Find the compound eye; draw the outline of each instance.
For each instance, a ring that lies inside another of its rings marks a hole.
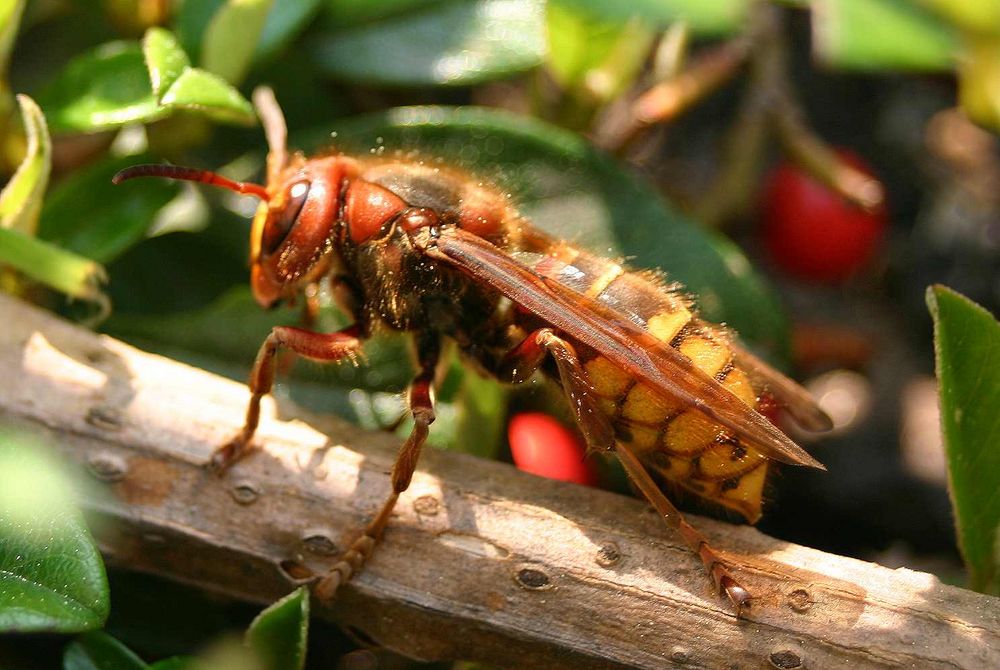
[[[283,243],[290,233],[299,216],[308,197],[311,182],[305,181],[300,181],[293,184],[289,189],[287,199],[282,209],[268,221],[262,242],[262,247],[266,254],[271,254]]]

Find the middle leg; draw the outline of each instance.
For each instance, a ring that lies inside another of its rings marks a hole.
[[[322,600],[328,601],[334,598],[339,587],[358,571],[371,556],[384,531],[400,494],[408,488],[423,446],[429,434],[429,427],[435,418],[433,403],[433,383],[436,369],[440,356],[440,341],[433,335],[418,340],[418,360],[420,369],[409,390],[408,397],[410,412],[414,421],[413,429],[398,453],[391,475],[392,490],[380,510],[363,531],[325,576],[317,584],[313,592]]]

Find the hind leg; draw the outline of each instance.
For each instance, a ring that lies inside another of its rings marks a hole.
[[[682,514],[667,498],[656,484],[629,445],[616,439],[611,419],[598,407],[587,373],[571,343],[559,337],[552,329],[542,328],[532,333],[508,354],[501,366],[506,378],[514,382],[526,380],[540,366],[546,354],[553,356],[558,368],[561,383],[577,422],[591,449],[605,451],[614,450],[629,477],[670,527],[678,532],[685,542],[700,558],[717,591],[724,592],[733,605],[739,618],[750,606],[750,594],[732,576],[717,553],[705,537],[685,520]]]

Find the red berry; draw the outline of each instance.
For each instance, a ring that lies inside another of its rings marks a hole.
[[[763,191],[763,233],[765,246],[774,262],[788,273],[804,279],[833,283],[842,281],[854,274],[868,262],[884,237],[888,216],[884,204],[868,211],[854,205],[818,182],[796,165],[786,162],[771,172]],[[856,155],[842,150],[837,153],[846,163],[871,176],[872,170]]]
[[[548,415],[535,412],[514,414],[508,425],[508,437],[513,461],[519,469],[534,474],[554,479],[588,485],[596,485],[598,480],[591,463],[586,460],[586,448],[579,436]]]

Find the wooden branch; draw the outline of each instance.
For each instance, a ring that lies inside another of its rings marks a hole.
[[[1000,600],[942,584],[931,575],[834,556],[767,537],[752,529],[698,518],[694,521],[736,565],[735,572],[756,597],[748,620],[737,621],[707,583],[698,561],[640,501],[601,491],[539,479],[502,464],[431,450],[399,505],[379,552],[332,607],[319,608],[319,614],[362,632],[381,645],[421,659],[472,659],[515,668],[828,667],[1000,668]],[[297,580],[322,571],[385,497],[396,438],[386,434],[371,434],[330,418],[322,421],[322,432],[300,421],[277,420],[270,402],[258,437],[264,447],[220,480],[202,468],[211,451],[239,427],[248,395],[244,386],[93,334],[5,296],[0,296],[0,419],[45,433],[67,460],[82,466],[97,483],[80,494],[104,553],[114,563],[256,602],[267,602],[290,590]]]

